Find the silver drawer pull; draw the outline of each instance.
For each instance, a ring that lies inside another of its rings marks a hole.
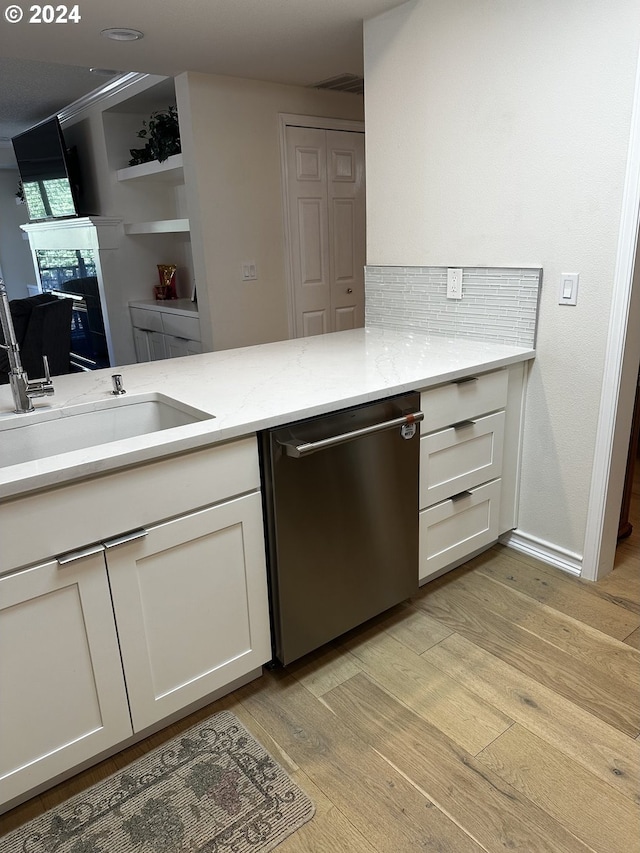
[[[453,424],[451,428],[455,430],[462,429],[471,426],[475,426],[476,422],[472,420],[464,420],[457,423]]]
[[[73,562],[95,554],[101,553],[106,549],[102,543],[98,543],[78,550],[68,552],[64,554],[60,555],[56,558],[59,565],[63,566]]]
[[[109,549],[143,538],[147,535],[147,530],[143,528],[137,529],[108,540],[103,543],[105,548]]]
[[[466,497],[471,497],[472,493],[470,491],[466,490],[452,496],[450,499],[451,501],[456,502]]]
[[[457,384],[459,385],[478,381],[478,377],[473,376],[471,377],[466,377],[454,380],[453,379],[453,384]]]

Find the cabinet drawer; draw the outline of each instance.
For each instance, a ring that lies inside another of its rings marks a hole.
[[[422,392],[421,397],[421,408],[424,413],[424,420],[421,427],[422,434],[450,426],[460,421],[467,420],[505,407],[507,399],[508,381],[508,370],[500,370],[451,383]]]
[[[162,316],[163,326],[165,334],[191,340],[200,340],[200,328],[199,319],[194,317],[188,317],[166,312]]]
[[[150,331],[163,332],[162,316],[159,312],[135,307],[130,307],[130,312],[133,326]]]
[[[259,489],[260,479],[256,437],[245,438],[127,468],[0,503],[1,573],[106,539],[243,493]]]
[[[421,584],[450,565],[459,563],[479,549],[497,540],[498,536],[501,482],[498,478],[454,499],[447,499],[419,513],[419,579]]]
[[[501,475],[505,415],[503,411],[471,421],[463,422],[458,426],[431,433],[421,438],[420,447],[420,507],[424,508]]]

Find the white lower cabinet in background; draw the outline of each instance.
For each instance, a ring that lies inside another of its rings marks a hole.
[[[130,312],[137,363],[197,354],[202,352],[199,315],[196,304],[187,299],[137,302],[130,303]]]
[[[0,803],[4,803],[103,751],[130,736],[132,731],[106,571],[102,554],[98,553],[62,566],[55,560],[0,578]]]

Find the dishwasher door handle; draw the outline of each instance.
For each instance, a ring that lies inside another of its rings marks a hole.
[[[284,449],[287,456],[298,458],[309,455],[312,453],[342,444],[365,436],[397,427],[401,427],[418,423],[424,419],[424,414],[422,410],[345,433],[340,434],[313,442],[298,444],[294,441],[278,442]]]

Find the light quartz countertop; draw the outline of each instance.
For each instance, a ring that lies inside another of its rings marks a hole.
[[[119,399],[131,401],[137,395],[158,393],[216,416],[209,420],[52,456],[45,459],[0,467],[0,499],[15,497],[25,493],[245,436],[270,427],[411,390],[421,390],[438,384],[534,358],[535,350],[503,344],[369,328],[166,360],[54,377],[55,396],[34,400],[37,420],[43,412],[65,408],[69,414],[76,405],[87,409],[113,399],[111,374],[121,372],[127,396]],[[34,414],[15,415],[9,385],[0,387],[0,441],[2,428],[14,423],[28,424]]]

